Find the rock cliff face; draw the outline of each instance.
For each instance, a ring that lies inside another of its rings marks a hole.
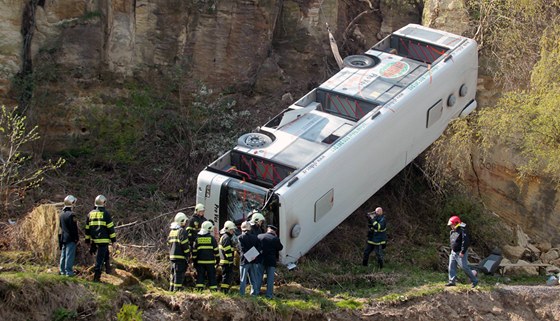
[[[49,112],[37,118],[51,144],[46,149],[57,150],[72,137],[89,134],[80,115],[84,108],[101,108],[100,95],[121,95],[114,86],[131,77],[149,82],[165,70],[180,69],[188,87],[200,81],[215,89],[242,91],[278,97],[289,91],[297,97],[325,79],[337,69],[329,47],[326,24],[330,26],[337,40],[342,56],[359,53],[394,30],[411,22],[460,33],[468,32],[468,16],[464,0],[438,0],[416,3],[412,1],[362,0],[344,1],[332,0],[26,0],[0,0],[0,99],[3,103],[16,104],[27,96],[11,94],[14,76],[41,75],[49,80],[48,87],[30,92],[40,101],[35,108],[56,112],[56,118]],[[536,178],[519,184],[516,180],[512,160],[515,153],[505,148],[496,152],[492,160],[483,163],[474,155],[473,170],[465,179],[485,200],[486,204],[509,223],[520,226],[530,235],[559,242],[555,227],[559,224],[557,192],[545,180]],[[497,95],[489,80],[482,77],[479,92],[479,105],[482,109]]]

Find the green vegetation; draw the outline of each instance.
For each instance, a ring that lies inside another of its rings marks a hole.
[[[72,320],[77,319],[78,315],[77,311],[73,310],[68,310],[64,308],[57,308],[54,312],[52,318],[53,321],[61,321]]]
[[[130,304],[124,304],[121,309],[117,315],[117,320],[120,321],[142,321],[142,311],[139,311],[138,306]]]
[[[462,177],[464,173],[472,170],[476,163],[485,164],[490,155],[504,153],[521,181],[532,176],[549,177],[558,190],[560,186],[560,78],[556,71],[560,66],[560,30],[559,26],[560,8],[560,1],[517,1],[511,0],[495,1],[470,1],[472,15],[479,18],[480,31],[477,35],[485,59],[486,72],[491,74],[506,89],[494,107],[481,109],[471,117],[455,121],[450,127],[444,139],[440,139],[428,153],[430,172],[437,183],[443,188],[448,189],[454,185],[455,177]],[[473,145],[481,146],[479,159],[473,159]]]
[[[38,162],[34,163],[31,160],[33,155],[29,150],[30,144],[40,138],[37,125],[28,130],[27,118],[19,114],[17,107],[11,109],[1,105],[0,112],[0,158],[2,161],[0,164],[0,202],[3,206],[3,213],[9,213],[14,207],[16,202],[24,198],[26,192],[39,186],[44,178],[46,172],[58,169],[64,164],[64,159],[60,158],[54,162],[49,160],[42,164]]]

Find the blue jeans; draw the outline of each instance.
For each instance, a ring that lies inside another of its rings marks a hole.
[[[247,277],[251,285],[251,295],[257,296],[259,293],[261,283],[262,281],[262,277],[259,281],[259,276],[257,264],[249,263],[248,264],[240,265],[240,295],[245,295],[245,290],[247,283]]]
[[[273,266],[265,266],[264,268],[267,276],[267,280],[266,295],[265,293],[266,298],[272,299],[273,297],[274,277],[276,268]]]
[[[448,278],[450,283],[456,283],[457,266],[459,265],[465,273],[473,283],[478,283],[478,279],[473,275],[471,268],[468,264],[468,250],[464,253],[463,257],[460,257],[459,253],[455,252],[452,250],[449,257],[449,273]]]
[[[74,274],[73,268],[75,257],[77,244],[74,242],[69,242],[62,245],[60,263],[59,269],[61,275],[73,276]]]

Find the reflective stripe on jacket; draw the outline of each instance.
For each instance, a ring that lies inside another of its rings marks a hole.
[[[113,221],[108,211],[103,207],[96,207],[94,210],[90,211],[87,217],[85,229],[85,237],[86,241],[91,239],[94,243],[99,244],[106,244],[116,241],[116,235]]]
[[[370,221],[368,225],[370,228],[370,233],[368,233],[368,244],[379,245],[386,244],[387,241],[385,215],[375,215]]]
[[[219,251],[217,242],[214,237],[210,234],[205,234],[203,235],[197,234],[195,241],[194,241],[192,250],[193,262],[196,264],[209,264],[213,265],[219,263]]]
[[[189,242],[187,232],[186,230],[177,224],[178,225],[172,225],[170,232],[168,236],[168,243],[170,246],[169,253],[169,257],[171,261],[180,260],[188,260],[190,252]]]
[[[219,244],[220,262],[220,264],[225,265],[234,263],[234,250],[233,246],[232,237],[230,234],[226,232],[221,236]]]

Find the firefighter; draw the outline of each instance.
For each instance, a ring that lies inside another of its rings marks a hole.
[[[90,211],[87,217],[85,229],[85,240],[88,245],[91,241],[90,253],[94,254],[97,251],[93,282],[100,282],[103,264],[105,268],[106,273],[111,274],[109,258],[109,243],[114,244],[116,241],[116,235],[114,225],[111,216],[105,207],[107,201],[106,197],[102,195],[98,195],[95,199],[94,205],[95,205],[94,209]]]
[[[192,252],[193,261],[197,274],[196,289],[201,290],[204,288],[207,281],[210,291],[217,290],[216,266],[219,264],[220,259],[217,241],[212,234],[214,227],[213,223],[210,221],[203,222],[199,231],[193,243]]]
[[[191,248],[196,237],[196,233],[200,230],[202,223],[206,221],[206,219],[204,216],[205,212],[205,208],[203,204],[199,203],[195,206],[194,214],[193,215],[188,222],[186,230],[188,235]]]
[[[257,235],[257,236],[261,234],[266,232],[265,229],[265,216],[256,210],[253,210],[248,216],[250,225],[251,227],[251,233]]]
[[[226,221],[223,228],[220,232],[221,236],[219,243],[220,263],[222,270],[222,278],[220,288],[222,292],[227,293],[231,287],[233,279],[234,251],[235,247],[234,242],[234,234],[237,228],[235,224],[231,221]]]
[[[75,276],[73,268],[77,245],[79,241],[78,229],[76,216],[73,212],[73,208],[78,199],[72,195],[67,195],[64,200],[64,206],[60,215],[59,247],[61,251],[60,266],[60,275]]]
[[[170,247],[169,252],[169,256],[171,263],[171,275],[169,291],[178,291],[182,289],[184,279],[190,252],[188,235],[185,226],[187,221],[187,217],[183,212],[178,212],[175,216],[174,221],[170,227],[170,232],[168,238],[168,243]]]
[[[375,251],[378,265],[379,269],[382,269],[384,264],[384,250],[386,246],[387,241],[385,216],[381,207],[377,207],[375,211],[367,214],[368,224],[368,238],[366,247],[364,251],[362,266],[367,266],[368,264],[369,257],[372,251]]]

